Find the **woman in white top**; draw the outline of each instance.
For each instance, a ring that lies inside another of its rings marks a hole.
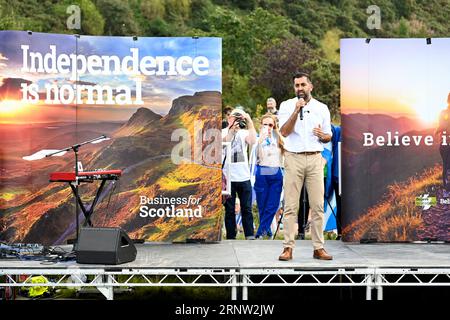
[[[260,133],[256,148],[256,168],[254,189],[259,213],[260,224],[255,237],[267,236],[272,237],[272,233],[270,227],[273,219],[279,206],[283,183],[283,177],[281,168],[282,164],[282,157],[284,152],[283,141],[278,129],[276,118],[273,114],[266,114],[261,118]]]

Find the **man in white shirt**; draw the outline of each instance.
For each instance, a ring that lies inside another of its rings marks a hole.
[[[285,101],[281,103],[278,115],[282,135],[286,138],[284,143],[285,151],[285,171],[284,188],[285,202],[283,223],[284,227],[284,249],[278,260],[287,261],[292,259],[292,254],[295,243],[296,215],[298,211],[300,193],[304,182],[308,194],[311,211],[311,233],[313,248],[313,258],[330,261],[333,257],[327,253],[323,247],[324,243],[323,231],[324,215],[324,167],[325,161],[322,156],[323,144],[329,142],[332,136],[329,108],[311,96],[313,85],[308,74],[304,73],[296,73],[293,78],[294,89],[296,97]]]
[[[236,227],[235,210],[236,196],[238,196],[240,202],[242,221],[245,237],[250,240],[255,239],[254,235],[253,218],[251,207],[252,189],[250,178],[250,174],[248,156],[248,145],[256,143],[256,132],[252,120],[249,115],[242,110],[234,109],[228,117],[228,127],[222,130],[222,141],[231,143],[230,175],[231,187],[231,197],[226,200],[225,204],[225,217],[226,239],[236,239]],[[247,125],[248,130],[244,129]]]

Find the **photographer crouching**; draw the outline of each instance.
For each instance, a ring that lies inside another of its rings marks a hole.
[[[252,188],[250,180],[250,174],[248,156],[248,145],[256,143],[256,133],[253,122],[249,115],[242,110],[234,109],[228,117],[228,127],[222,130],[222,142],[231,142],[230,176],[231,184],[231,196],[225,203],[225,217],[226,239],[235,239],[237,231],[235,212],[236,194],[239,198],[244,232],[246,239],[251,240],[255,239],[254,234],[252,210],[251,209]]]

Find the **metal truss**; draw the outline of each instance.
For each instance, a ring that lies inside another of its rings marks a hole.
[[[372,289],[377,289],[377,300],[383,300],[383,287],[388,286],[392,287],[397,286],[450,286],[450,268],[363,268],[359,269],[338,269],[321,271],[311,270],[285,269],[256,269],[240,270],[242,277],[241,283],[242,289],[242,299],[248,300],[248,287],[291,286],[353,286],[366,287],[366,300],[372,300]]]
[[[450,286],[450,268],[376,268],[375,271],[374,277],[367,290],[377,289],[377,300],[383,300],[383,287],[389,287],[414,286],[418,287],[431,286]]]
[[[231,300],[237,300],[237,288],[242,287],[242,300],[248,300],[248,287],[290,287],[301,286],[336,287],[366,287],[366,299],[372,300],[372,289],[377,289],[377,299],[383,299],[383,287],[404,286],[450,286],[450,268],[345,268],[316,270],[306,269],[285,269],[263,268],[233,269],[144,269],[92,268],[67,267],[46,269],[38,268],[22,268],[0,269],[0,287],[28,287],[37,286],[77,288],[92,287],[96,288],[109,300],[114,299],[114,289],[134,287],[231,287]],[[32,279],[37,276],[44,276],[48,282],[32,283]]]
[[[374,269],[370,268],[354,269],[343,269],[315,270],[291,269],[246,269],[240,270],[241,277],[242,295],[243,300],[248,300],[248,287],[271,287],[280,286],[284,287],[305,286],[333,287],[342,286],[354,286],[367,287],[374,277]]]
[[[95,287],[109,300],[113,299],[114,288],[125,287],[232,287],[231,298],[236,301],[238,283],[236,270],[232,269],[126,269],[118,270],[78,268],[69,267],[65,269],[29,269],[25,268],[17,269],[0,269],[0,276],[4,276],[5,280],[0,282],[0,287],[29,287],[44,286],[53,288],[60,287],[76,288]],[[32,283],[32,279],[38,276],[43,276],[49,281],[45,282]]]

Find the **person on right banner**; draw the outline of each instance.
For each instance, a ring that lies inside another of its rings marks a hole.
[[[325,161],[322,156],[323,144],[329,142],[332,136],[330,114],[327,106],[312,97],[313,85],[310,76],[306,73],[298,72],[293,77],[293,86],[296,97],[282,102],[278,114],[281,134],[285,137],[285,171],[284,188],[285,202],[283,223],[284,227],[284,249],[279,258],[282,262],[293,259],[293,250],[295,246],[296,216],[298,211],[300,192],[304,182],[309,198],[309,203],[311,210],[311,233],[313,248],[313,259],[332,260],[332,256],[325,251],[324,246],[323,226],[324,222],[324,167]]]
[[[449,180],[450,168],[450,144],[443,145],[443,135],[450,135],[450,92],[447,99],[447,109],[441,111],[439,118],[439,123],[438,127],[435,132],[435,134],[439,139],[439,149],[443,164],[442,163],[443,169],[442,173],[443,185],[443,189],[444,187],[443,193],[444,197],[450,196],[450,184]]]

